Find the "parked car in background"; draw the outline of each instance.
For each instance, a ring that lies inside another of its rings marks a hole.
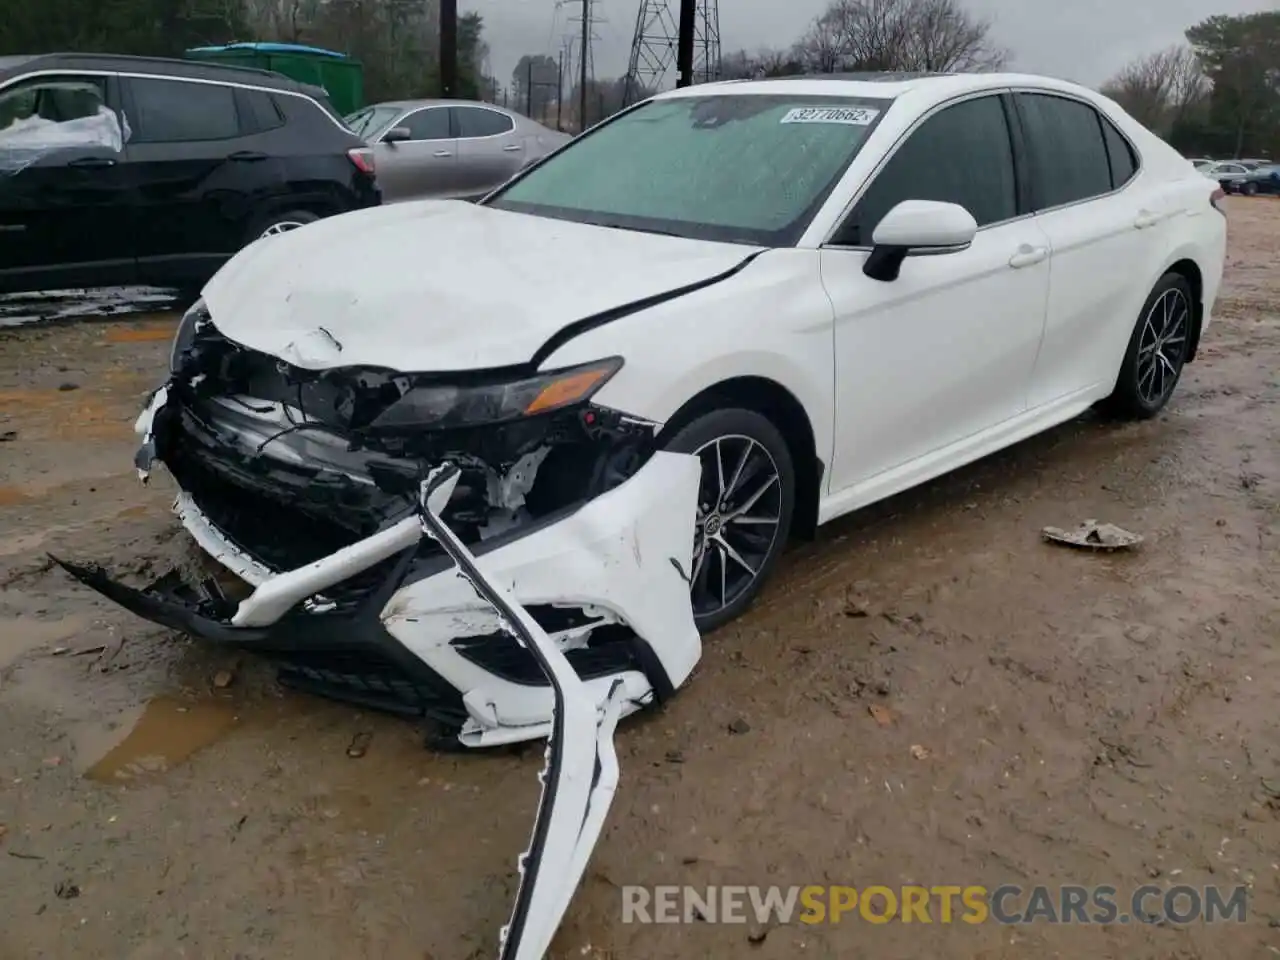
[[[259,237],[281,233],[324,217],[380,203],[371,150],[316,99],[322,92],[271,72],[188,61],[100,55],[48,55],[0,58],[0,292],[140,283],[197,290],[235,252]]]
[[[1280,193],[1280,167],[1273,165],[1261,165],[1249,171],[1243,180],[1236,184],[1236,188],[1240,193],[1250,196],[1261,194],[1275,194]]]
[[[1214,161],[1208,158],[1188,158],[1188,161],[1197,169],[1201,169],[1212,164]]]
[[[1240,162],[1232,161],[1221,161],[1199,168],[1199,172],[1210,179],[1216,180],[1226,192],[1237,192],[1249,173],[1249,168]]]
[[[427,198],[477,199],[495,189],[525,167],[558,149],[572,138],[504,108],[472,101],[421,100],[382,103],[367,107],[345,118],[349,127],[368,142],[374,151],[380,186],[387,201]]]

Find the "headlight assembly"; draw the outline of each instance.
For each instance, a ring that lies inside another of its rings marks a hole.
[[[552,412],[587,401],[623,366],[622,358],[614,357],[574,367],[542,373],[514,381],[473,385],[420,385],[413,387],[372,421],[369,428],[376,430],[449,429],[499,423]]]
[[[210,316],[203,299],[198,299],[184,314],[177,329],[171,350],[169,368],[171,374],[177,374],[181,365],[181,359],[194,343],[198,329],[208,320]]]

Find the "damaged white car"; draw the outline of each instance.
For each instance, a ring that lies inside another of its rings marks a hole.
[[[240,644],[280,658],[286,683],[438,721],[451,742],[480,746],[548,736],[555,695],[544,669],[422,527],[421,483],[444,464],[460,471],[442,515],[487,580],[504,587],[565,655],[593,703],[627,714],[673,694],[701,657],[700,635],[742,612],[757,594],[788,538],[1071,418],[1102,398],[1134,417],[1158,413],[1195,350],[1221,280],[1226,225],[1210,182],[1107,99],[1075,85],[1034,77],[987,75],[760,81],[699,86],[664,94],[608,120],[475,205],[454,201],[409,203],[343,215],[252,244],[223,268],[180,324],[168,376],[140,420],[142,473],[161,461],[180,486],[176,514],[197,542],[236,581],[176,574],[138,590],[98,569],[66,564],[80,579],[144,617],[208,640]]]

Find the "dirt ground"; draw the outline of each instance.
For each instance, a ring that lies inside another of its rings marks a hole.
[[[795,549],[757,609],[711,638],[695,679],[661,712],[623,724],[618,740],[623,779],[603,837],[556,943],[555,957],[875,958],[972,957],[1254,958],[1280,956],[1280,561],[1280,261],[1280,202],[1233,198],[1228,277],[1215,322],[1166,415],[1139,426],[1084,419],[824,530],[817,542]],[[113,608],[48,567],[47,551],[147,572],[181,546],[163,475],[143,489],[131,471],[133,416],[164,365],[172,315],[0,332],[0,951],[0,958],[443,960],[491,956],[515,886],[515,857],[529,839],[541,750],[453,755],[428,752],[412,724],[278,690],[263,665],[179,639]],[[831,926],[623,925],[622,884],[885,884],[1111,884],[1123,892],[1144,884],[1249,885],[1248,922],[1212,925],[870,924],[855,917]],[[1146,536],[1137,552],[1085,554],[1041,542],[1042,526],[1106,519]],[[370,734],[367,753],[351,758],[348,745]]]

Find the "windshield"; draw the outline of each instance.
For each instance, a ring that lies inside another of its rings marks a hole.
[[[375,106],[364,108],[346,117],[343,121],[354,133],[363,138],[368,139],[374,134],[380,131],[382,127],[393,120],[402,111],[394,107]]]
[[[561,219],[701,239],[779,246],[795,243],[891,102],[887,100],[781,95],[724,94],[654,100],[621,115],[582,137],[486,201],[489,206]]]

